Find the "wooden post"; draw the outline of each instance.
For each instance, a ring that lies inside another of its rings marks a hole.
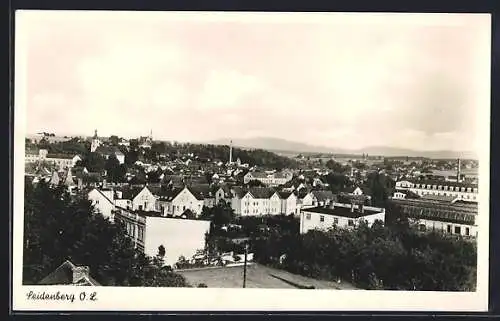
[[[247,287],[246,286],[246,277],[247,261],[248,247],[248,243],[245,244],[245,250],[244,263],[244,267],[243,284],[243,288]]]

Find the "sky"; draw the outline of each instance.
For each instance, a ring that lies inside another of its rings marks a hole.
[[[186,141],[207,141],[225,138],[271,137],[335,148],[361,148],[371,146],[399,147],[420,150],[478,150],[480,140],[479,129],[488,118],[482,118],[480,110],[489,110],[490,80],[490,19],[488,15],[426,14],[263,14],[132,12],[25,12],[16,16],[16,41],[21,49],[16,50],[16,62],[23,85],[15,91],[24,95],[27,134],[46,131],[62,135],[93,135],[95,128],[102,137],[114,134],[131,138],[148,135],[151,129],[155,139]]]

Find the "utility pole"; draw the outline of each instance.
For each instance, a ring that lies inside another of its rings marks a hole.
[[[245,246],[244,264],[244,268],[243,281],[243,288],[247,287],[246,286],[246,278],[247,262],[248,247],[248,243],[246,243]]]

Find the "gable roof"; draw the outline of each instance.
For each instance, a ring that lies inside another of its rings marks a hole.
[[[134,200],[133,199],[145,188],[143,187],[128,187],[119,190],[122,192],[122,199]]]
[[[109,203],[114,204],[113,201],[110,200],[100,189],[96,188],[92,189],[89,193],[95,190],[96,191],[108,201]],[[116,196],[116,193],[115,194]]]
[[[47,153],[46,158],[59,159],[71,159],[76,155],[69,154],[65,154],[57,153],[59,154],[53,153],[52,154],[48,154]]]
[[[292,195],[296,195],[292,192],[285,191],[281,191],[279,192],[278,193],[279,197],[283,199],[287,199]]]
[[[271,188],[259,187],[253,187],[248,190],[248,191],[254,198],[261,199],[266,199],[271,197],[276,192],[275,190]]]
[[[48,275],[37,283],[40,285],[70,285],[93,286],[101,286],[98,282],[88,275],[88,267],[82,266],[78,266],[74,265],[71,261],[67,260],[61,264],[61,265]],[[80,277],[74,281],[74,273],[79,271],[77,270],[83,270]]]
[[[199,200],[203,200],[207,198],[211,198],[215,196],[210,185],[208,184],[198,184],[194,185],[188,186],[189,191]]]

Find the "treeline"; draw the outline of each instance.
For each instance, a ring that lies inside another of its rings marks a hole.
[[[266,238],[255,241],[255,259],[261,263],[274,266],[309,277],[334,281],[343,280],[365,289],[409,290],[430,291],[475,291],[477,252],[476,243],[460,239],[453,239],[438,233],[421,234],[411,227],[407,221],[401,221],[390,228],[376,222],[370,228],[364,223],[353,230],[331,228],[329,231],[311,231],[302,235],[282,235],[275,233]]]
[[[73,138],[67,141],[58,142],[54,143],[49,143],[49,141],[43,138],[35,146],[42,149],[47,149],[48,153],[53,154],[77,154],[85,156],[90,152],[90,143],[82,140],[78,138]]]
[[[82,199],[73,199],[61,188],[53,189],[42,182],[36,186],[26,183],[25,200],[23,275],[23,284],[30,285],[36,284],[54,270],[66,260],[70,260],[73,264],[89,266],[91,276],[103,285],[118,286],[153,286],[176,287],[189,286],[183,277],[175,273],[168,267],[164,266],[165,249],[160,246],[157,257],[149,257],[140,252],[135,250],[131,240],[126,236],[124,227],[119,224],[112,223],[101,215],[93,213],[93,209],[89,201]]]

